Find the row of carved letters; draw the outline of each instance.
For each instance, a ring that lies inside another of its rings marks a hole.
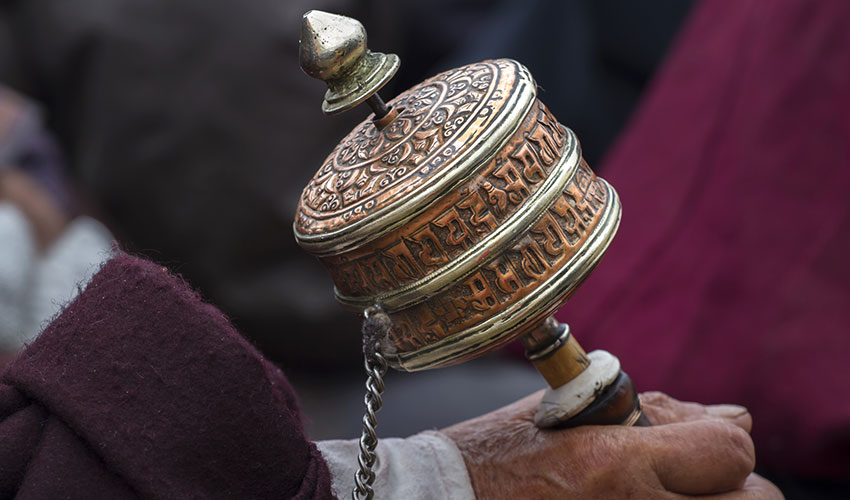
[[[442,213],[413,230],[400,240],[375,252],[339,266],[339,284],[345,293],[372,293],[395,288],[443,265],[491,232],[520,206],[545,179],[557,161],[566,141],[566,135],[561,127],[541,104],[537,123],[518,145],[504,158],[497,159],[483,182],[471,190],[466,188],[459,200]]]
[[[495,309],[503,307],[534,291],[544,279],[563,266],[595,226],[605,203],[605,188],[601,183],[592,179],[592,174],[585,168],[581,168],[577,177],[558,201],[518,243],[454,287],[404,312],[394,326],[393,334],[399,347],[405,350],[415,349],[486,319]],[[585,191],[578,187],[585,184]]]

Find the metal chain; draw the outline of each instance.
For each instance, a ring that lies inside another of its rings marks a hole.
[[[377,460],[376,449],[379,440],[375,430],[377,425],[376,412],[382,408],[382,395],[385,388],[383,377],[387,371],[387,362],[380,352],[379,346],[376,341],[374,358],[364,357],[364,364],[367,375],[366,387],[367,391],[364,398],[364,402],[366,410],[363,419],[363,429],[359,444],[360,452],[358,458],[359,469],[355,474],[355,486],[352,491],[352,500],[371,500],[374,496],[373,484],[375,479],[375,474],[373,470]],[[363,312],[366,320],[370,320],[370,314],[374,309],[370,308]]]

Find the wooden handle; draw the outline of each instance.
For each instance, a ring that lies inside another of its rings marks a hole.
[[[549,318],[523,338],[527,357],[547,381],[551,388],[544,397],[534,421],[544,427],[573,427],[583,425],[624,425],[650,426],[650,422],[642,411],[639,398],[632,381],[626,373],[619,369],[619,361],[607,352],[601,351],[588,356],[570,332],[568,326]],[[597,361],[592,363],[594,355]]]

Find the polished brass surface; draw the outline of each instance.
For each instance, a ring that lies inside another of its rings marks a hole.
[[[635,426],[650,426],[649,422],[646,418],[644,414],[640,405],[638,404],[633,408],[632,413],[619,425],[628,426],[626,427]],[[641,425],[639,423],[642,419],[645,420],[645,423]]]
[[[385,54],[370,51],[366,46],[367,36],[363,25],[357,20],[347,17],[316,10],[312,10],[304,14],[302,21],[301,39],[299,43],[300,53],[300,64],[303,71],[313,77],[325,81],[328,87],[322,106],[323,112],[327,114],[337,114],[350,109],[367,100],[389,81],[398,69],[401,60],[394,54]]]
[[[442,293],[410,308],[392,314],[394,326],[389,339],[397,351],[387,350],[385,355],[392,366],[409,371],[448,365],[478,356],[523,335],[557,310],[576,289],[598,262],[613,237],[619,222],[620,207],[612,188],[601,181],[611,202],[606,204],[591,234],[574,249],[570,248],[557,256],[548,255],[542,243],[535,238],[552,227],[547,219],[532,226],[514,246],[500,254],[486,265]]]
[[[399,233],[419,234],[423,228],[432,225],[461,229],[454,239],[462,238],[461,244],[442,246],[445,257],[440,267],[434,266],[432,272],[393,276],[394,288],[372,287],[368,282],[359,282],[351,295],[348,289],[337,288],[337,298],[343,303],[359,308],[377,302],[393,312],[411,306],[457,282],[512,245],[517,235],[545,217],[544,213],[563,192],[581,168],[576,140],[570,132],[546,136],[544,131],[561,131],[557,123],[548,119],[549,115],[541,103],[539,114],[530,114],[531,124],[516,131],[512,143],[525,144],[532,138],[543,136],[550,137],[551,142],[565,149],[559,161],[553,160],[550,165],[533,165],[539,172],[540,178],[513,192],[504,190],[504,209],[500,209],[499,188],[493,178],[512,176],[511,172],[501,169],[506,165],[511,165],[509,159],[510,144],[491,159],[474,178],[461,185],[424,213],[408,222],[405,226],[371,244],[361,247],[362,251],[346,253],[360,255],[364,250],[373,255],[386,244],[398,240]],[[464,230],[458,217],[458,209],[466,209],[481,214],[478,221],[472,220],[468,231]],[[494,211],[480,212],[487,205],[483,196],[493,194]],[[421,259],[414,258],[413,263],[425,271],[428,265]],[[511,203],[508,199],[511,194],[515,195]]]

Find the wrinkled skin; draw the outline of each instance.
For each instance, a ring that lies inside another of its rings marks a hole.
[[[655,426],[642,428],[589,426],[566,430],[540,430],[533,424],[533,412],[543,393],[539,392],[499,410],[442,430],[454,440],[464,457],[477,498],[491,500],[526,498],[553,499],[677,499],[690,498],[734,500],[779,499],[785,498],[774,485],[752,472],[755,464],[755,451],[749,434],[752,418],[745,408],[731,405],[706,406],[680,402],[658,392],[641,394],[644,411]]]

